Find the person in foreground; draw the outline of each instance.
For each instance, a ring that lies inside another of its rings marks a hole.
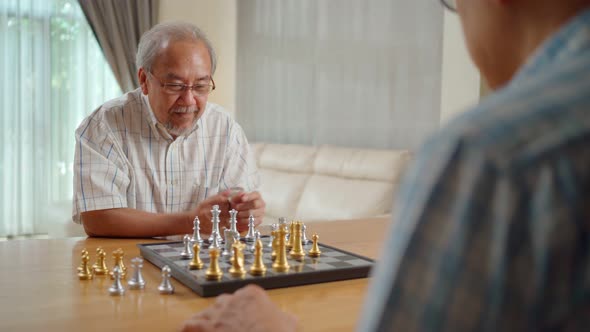
[[[444,4],[459,13],[471,57],[495,92],[475,108],[455,120],[426,142],[404,181],[396,206],[394,221],[372,279],[357,331],[590,331],[590,0],[456,0]],[[228,331],[236,321],[249,328],[259,316],[278,319],[285,314],[268,304],[263,307],[243,306],[233,315],[223,314],[247,298],[251,301],[269,303],[266,293],[251,286],[232,295],[224,296],[212,307],[187,320],[182,331]],[[292,331],[297,327],[293,319],[283,319],[283,331]],[[257,326],[250,331],[272,331]]]
[[[266,204],[258,192],[258,174],[252,151],[240,126],[229,117],[220,106],[207,102],[209,93],[216,88],[213,77],[216,67],[215,53],[207,37],[196,26],[186,23],[164,23],[155,26],[141,37],[136,58],[140,88],[102,105],[82,122],[76,132],[76,148],[74,164],[74,194],[73,221],[83,225],[87,234],[91,236],[130,237],[150,237],[192,233],[194,218],[199,216],[201,232],[208,233],[211,229],[211,210],[213,205],[219,205],[224,214],[221,222],[227,222],[229,208],[238,210],[238,231],[247,230],[249,214],[254,215],[257,226],[262,220]],[[230,196],[234,187],[244,188],[240,193]]]

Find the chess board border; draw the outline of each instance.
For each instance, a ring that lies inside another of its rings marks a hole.
[[[142,244],[137,244],[141,254],[145,259],[161,269],[166,265],[170,267],[172,277],[192,290],[202,297],[209,297],[218,295],[224,293],[231,293],[248,284],[255,284],[265,289],[281,288],[336,281],[363,278],[368,277],[370,271],[374,264],[374,260],[363,256],[340,249],[336,247],[318,243],[322,247],[328,248],[362,260],[366,260],[368,264],[361,266],[343,267],[327,270],[313,271],[302,273],[296,273],[268,275],[245,279],[225,280],[218,283],[211,283],[201,284],[189,270],[180,266],[173,260],[159,254],[149,247],[171,244],[176,244],[180,241],[173,241],[171,242],[162,242]],[[321,256],[317,259],[321,260]]]

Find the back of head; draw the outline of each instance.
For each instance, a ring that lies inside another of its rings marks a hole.
[[[167,22],[158,24],[148,31],[143,34],[139,42],[136,58],[136,64],[138,68],[143,68],[147,71],[151,71],[154,63],[160,52],[168,45],[173,42],[182,41],[186,41],[203,42],[206,46],[211,59],[211,74],[215,74],[217,58],[211,43],[203,31],[193,24],[182,22]]]

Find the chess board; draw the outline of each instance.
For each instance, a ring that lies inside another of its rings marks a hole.
[[[188,265],[191,259],[183,259],[180,255],[183,248],[183,242],[175,242],[138,244],[141,255],[148,261],[160,268],[166,265],[170,267],[172,276],[177,280],[201,296],[206,297],[214,296],[223,293],[230,293],[248,284],[253,283],[267,289],[288,287],[309,284],[367,277],[374,261],[368,258],[333,247],[319,243],[321,253],[320,257],[314,258],[307,256],[301,262],[290,259],[287,254],[290,269],[286,272],[276,272],[272,270],[271,248],[266,245],[269,237],[265,236],[261,238],[264,245],[263,260],[267,270],[264,276],[253,276],[248,273],[242,278],[231,276],[228,271],[231,263],[220,255],[219,264],[224,274],[219,281],[206,280],[205,273],[209,265],[208,244],[204,242],[201,247],[200,256],[204,263],[203,269],[197,270],[189,270]],[[248,271],[253,262],[254,254],[244,249],[244,267]],[[311,248],[311,244],[303,246],[306,252]]]

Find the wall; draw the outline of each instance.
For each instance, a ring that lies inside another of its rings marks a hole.
[[[442,80],[441,87],[441,99],[440,122],[442,125],[454,116],[471,106],[477,103],[480,97],[480,89],[482,86],[479,72],[472,62],[466,48],[460,22],[458,15],[445,9],[444,17],[443,36]]]
[[[217,53],[218,59],[217,69],[214,77],[217,88],[210,96],[209,101],[223,105],[233,116],[235,112],[236,89],[235,84],[236,68],[237,0],[161,0],[159,11],[159,22],[172,21],[186,21],[194,24],[201,28],[209,37]]]

